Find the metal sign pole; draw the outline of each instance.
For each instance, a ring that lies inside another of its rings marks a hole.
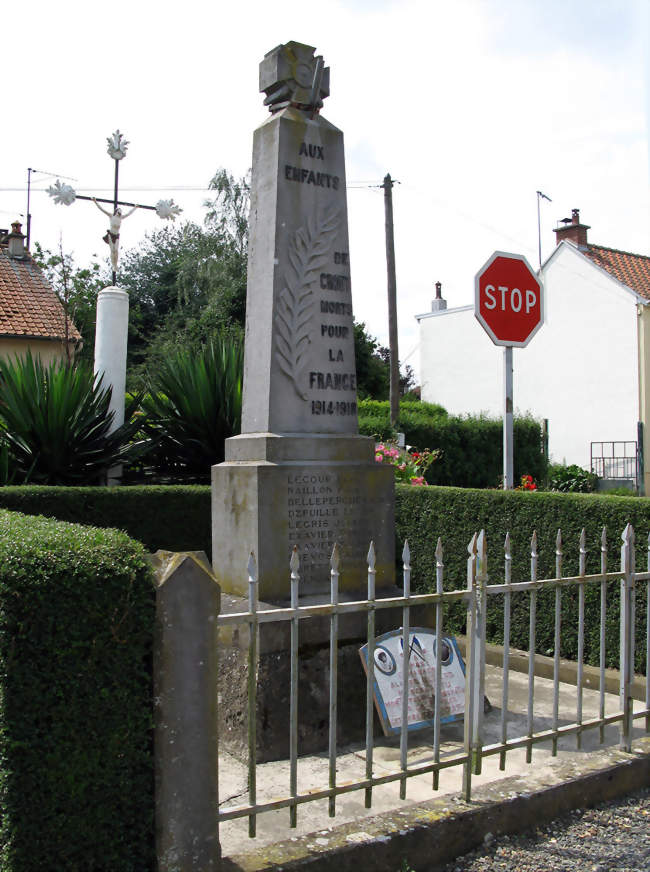
[[[503,488],[507,490],[512,489],[514,485],[513,454],[513,346],[504,346],[504,405],[503,428]]]

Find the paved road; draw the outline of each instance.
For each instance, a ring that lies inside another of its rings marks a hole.
[[[471,852],[443,867],[409,869],[408,864],[404,863],[403,872],[497,872],[649,872],[650,868],[650,787],[618,800],[605,803],[595,808],[568,813],[537,829],[518,836],[493,838],[488,834],[483,848]]]

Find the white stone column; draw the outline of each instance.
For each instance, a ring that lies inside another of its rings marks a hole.
[[[94,372],[97,378],[103,375],[103,388],[112,387],[112,395],[109,409],[115,413],[110,432],[121,426],[124,422],[125,389],[126,375],[126,360],[128,331],[129,298],[127,292],[117,287],[109,286],[98,293],[96,326]]]

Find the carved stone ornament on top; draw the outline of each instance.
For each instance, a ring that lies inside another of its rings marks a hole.
[[[266,54],[260,65],[259,78],[260,88],[266,95],[264,102],[272,113],[276,112],[289,106],[316,114],[322,106],[324,100],[329,94],[329,67],[324,67],[322,55],[314,57],[314,47],[292,41],[275,48]]]

